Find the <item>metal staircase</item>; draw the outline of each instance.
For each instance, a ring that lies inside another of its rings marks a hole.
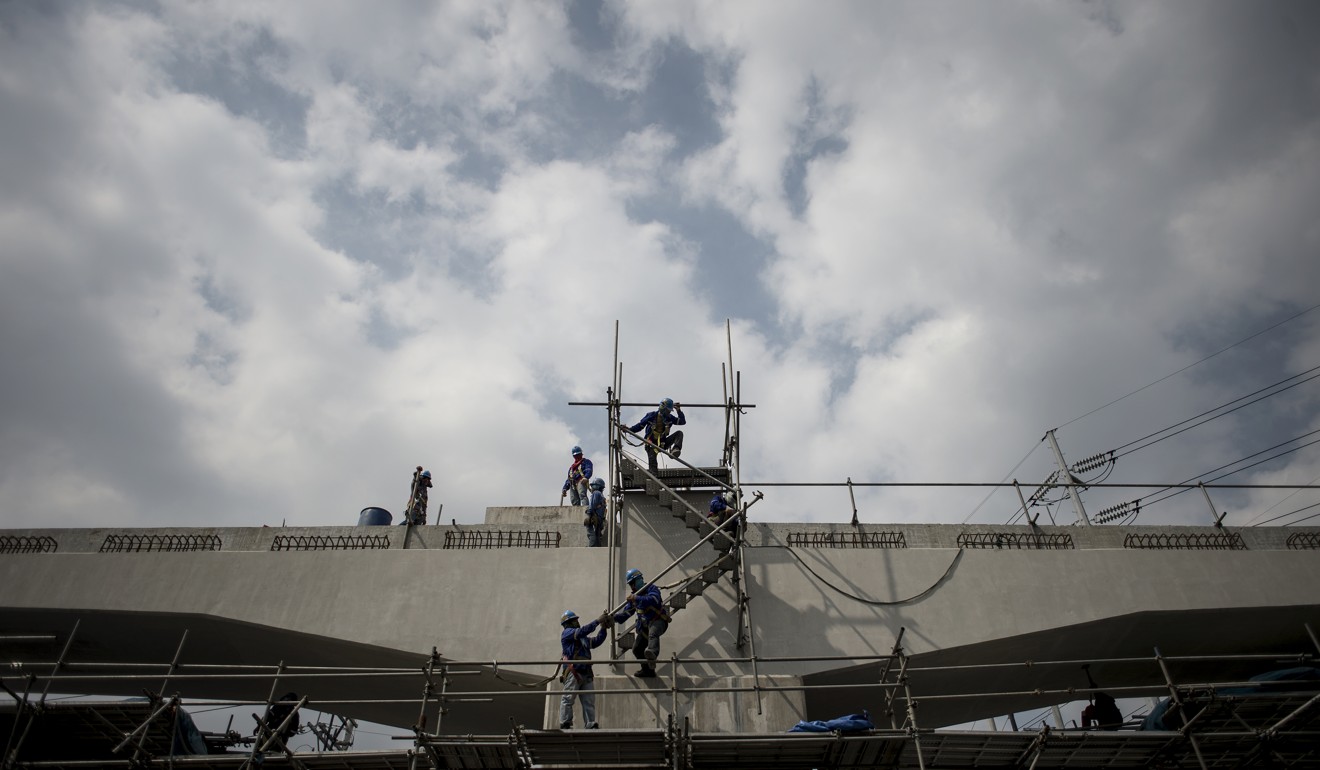
[[[730,483],[731,473],[728,467],[680,468],[665,469],[649,472],[631,458],[624,456],[621,460],[620,469],[625,489],[640,491],[656,500],[657,506],[667,509],[688,528],[696,531],[701,538],[707,537],[715,528],[701,511],[695,510],[680,497],[678,490],[710,489],[717,490]],[[689,601],[700,596],[727,573],[735,571],[739,565],[735,538],[728,534],[715,534],[709,542],[718,555],[697,573],[688,577],[670,591],[664,598],[664,605],[671,616],[688,605]],[[620,647],[631,646],[630,637],[626,646],[622,637],[619,641]]]

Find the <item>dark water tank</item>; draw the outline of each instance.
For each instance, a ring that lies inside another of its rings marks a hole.
[[[358,526],[389,525],[392,523],[392,515],[388,510],[378,507],[363,508],[359,516]]]

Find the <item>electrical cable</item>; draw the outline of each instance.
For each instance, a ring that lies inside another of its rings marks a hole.
[[[1220,405],[1195,416],[1169,426],[1118,447],[1112,450],[1116,452],[1147,439],[1223,408],[1236,402],[1258,394],[1282,384],[1290,380],[1316,371],[1320,366],[1316,366],[1255,391],[1233,400]]]
[[[1057,427],[1056,429],[1065,427],[1146,389],[1151,387],[1242,344],[1311,312],[1320,308],[1320,304],[1316,304],[1290,317],[1205,357],[1174,372],[1126,394],[1086,413],[1070,420]]]
[[[1232,413],[1263,400],[1271,397],[1297,386],[1318,378],[1320,378],[1320,373],[1301,381],[1280,389],[1274,392],[1260,397],[1251,401],[1228,410],[1193,425],[1188,426],[1179,430],[1154,440],[1123,453],[1116,455],[1115,459],[1140,450],[1182,433],[1193,428],[1198,427],[1214,420]],[[1231,401],[1226,404],[1222,405],[1202,414],[1184,421],[1168,428],[1163,429],[1166,431],[1183,424],[1188,421],[1193,420],[1222,408],[1234,402]],[[1275,383],[1264,390],[1274,387],[1281,383]],[[1138,443],[1136,442],[1131,442],[1125,446],[1129,446],[1133,443]],[[1157,431],[1155,435],[1164,431]],[[1245,396],[1242,398],[1246,398],[1253,394],[1249,394],[1249,396]],[[1138,441],[1145,440],[1143,439],[1139,439]],[[1286,380],[1280,382],[1286,382]],[[1315,367],[1319,369],[1320,367]],[[1262,391],[1257,391],[1258,393]]]
[[[1250,526],[1261,526],[1269,523],[1301,512],[1313,508],[1320,506],[1320,503],[1315,503],[1266,520]],[[1313,518],[1315,516],[1311,516],[1281,526],[1287,526]]]
[[[1291,526],[1299,524],[1304,521],[1307,521],[1314,518],[1320,517],[1320,513],[1317,513],[1310,516],[1304,517],[1289,523],[1287,526]],[[1307,506],[1310,507],[1315,507],[1313,506]]]
[[[1246,526],[1257,526],[1254,522],[1288,500],[1300,493],[1301,488],[1295,490],[1283,498],[1257,514],[1246,522]],[[1308,486],[1313,485],[1320,480],[1320,474],[1308,482]]]
[[[1014,474],[1039,447],[1042,442],[1038,440],[1031,448],[1008,473],[1006,473],[999,483],[1001,484]],[[998,487],[991,489],[987,494],[967,516],[963,520],[961,523],[965,524],[988,500],[998,489]]]
[[[930,586],[921,592],[909,598],[891,601],[875,600],[858,596],[836,586],[820,575],[797,554],[791,546],[777,545],[764,546],[762,547],[781,548],[787,550],[806,570],[820,582],[843,596],[871,606],[894,606],[910,603],[923,598],[938,588],[945,580],[949,578],[964,553],[964,549],[959,549],[941,577]]]
[[[1297,447],[1284,451],[1251,464],[1210,479],[1204,479],[1202,483],[1210,483],[1270,461],[1315,444],[1320,443],[1320,438]],[[1311,431],[1311,432],[1248,456],[1208,472],[1211,473],[1238,463],[1250,458],[1313,434],[1320,431]],[[1167,500],[1184,492],[1188,491],[1195,487],[1185,487],[1162,497],[1145,503],[1145,507]],[[1157,491],[1145,496],[1141,500],[1161,492]],[[1182,482],[1186,484],[1199,477]],[[1164,489],[1171,489],[1171,486]]]

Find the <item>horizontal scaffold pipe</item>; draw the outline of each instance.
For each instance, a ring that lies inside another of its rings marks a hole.
[[[238,678],[264,678],[281,671],[281,678],[345,678],[414,676],[422,673],[420,668],[343,666],[284,666],[243,664],[191,663],[174,666],[179,675],[195,679]],[[63,672],[54,677],[60,679],[128,678],[135,679],[159,676],[159,671],[171,668],[169,663],[94,662],[66,661],[62,665]],[[681,666],[698,666],[712,664],[765,664],[815,662],[849,662],[859,664],[898,660],[899,656],[891,654],[865,655],[676,658],[671,661]],[[1154,663],[1156,657],[1132,657],[1044,660],[958,665],[927,666],[913,665],[906,668],[910,672],[967,671],[1022,667],[1133,664]],[[1225,662],[1284,661],[1302,663],[1314,661],[1317,656],[1311,653],[1281,652],[1213,655],[1163,656],[1167,662]],[[562,659],[530,659],[526,660],[441,660],[449,676],[477,675],[483,672],[454,669],[490,669],[496,672],[518,666],[558,666]],[[28,668],[52,668],[54,661],[24,661],[21,667],[0,675],[3,679],[26,679]],[[134,674],[74,674],[79,669],[117,669],[136,669]],[[610,666],[620,664],[607,659],[591,661],[595,665]],[[239,671],[252,673],[187,673],[190,671]],[[37,679],[49,678],[34,672]]]
[[[961,487],[1015,487],[1013,482],[849,482],[759,482],[743,481],[742,487]],[[1174,484],[1148,483],[1085,483],[1055,482],[1049,485],[1053,487],[1118,488],[1198,489],[1203,487],[1207,489],[1285,489],[1289,490],[1312,489],[1320,489],[1320,485],[1310,484]]]
[[[755,408],[755,404],[704,403],[703,403],[679,403],[675,405],[684,408],[727,408],[731,406],[738,409]],[[638,407],[647,408],[656,406],[658,402],[620,402],[616,405],[623,407]],[[581,406],[604,407],[613,405],[607,402],[568,402],[568,406]]]
[[[909,666],[907,670],[913,672],[949,671],[1023,667],[1030,668],[1040,666],[1073,666],[1091,664],[1153,663],[1157,661],[1153,655],[1144,657],[1098,658],[1067,660],[1028,661],[997,663],[935,666]],[[1290,661],[1303,662],[1313,660],[1315,655],[1294,652],[1276,654],[1260,653],[1225,655],[1164,656],[1165,661],[1190,662],[1263,661]]]
[[[876,682],[787,685],[685,686],[672,680],[664,689],[617,690],[597,689],[593,695],[607,697],[644,695],[668,696],[672,693],[700,694],[761,692],[765,693],[854,690],[902,690],[903,683]],[[949,701],[976,699],[1039,697],[1059,697],[1071,700],[1084,698],[1102,692],[1121,697],[1138,697],[1168,693],[1167,685],[1143,685],[1084,688],[1064,688],[994,691],[948,694],[924,694],[913,700],[930,701],[934,700]],[[524,698],[541,697],[561,697],[562,690],[549,686],[545,691],[517,690],[453,691],[443,699],[448,701],[510,697]],[[419,701],[417,697],[403,698],[317,698],[309,702],[313,707],[336,706],[413,704]],[[1248,687],[1268,687],[1277,683],[1265,682],[1218,682],[1187,683],[1176,685],[1182,690]],[[267,701],[253,700],[216,700],[204,698],[191,699],[179,698],[182,703],[194,702],[220,707],[263,705]],[[897,691],[894,699],[905,702],[907,696]]]

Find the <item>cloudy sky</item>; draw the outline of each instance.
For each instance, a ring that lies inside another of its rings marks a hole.
[[[605,397],[618,321],[625,401],[720,402],[728,318],[745,400],[743,478],[752,481],[1040,482],[1054,461],[1041,436],[1054,427],[1069,462],[1127,445],[1108,481],[1161,484],[1206,478],[1315,440],[1320,383],[1302,384],[1146,448],[1141,437],[1320,366],[1320,8],[1311,3],[490,2],[266,3],[0,3],[0,518],[6,526],[348,524],[369,504],[400,512],[413,465],[434,468],[445,521],[482,522],[486,505],[554,504],[574,442],[604,462],[604,411],[566,404]],[[859,515],[867,521],[1007,522],[1018,502],[1011,489],[860,489]],[[767,489],[761,519],[847,521],[852,509],[844,488]],[[1320,502],[1316,490],[1215,491],[1232,524],[1259,520]],[[1312,485],[1320,475],[1320,446],[1303,448],[1219,482]],[[687,457],[712,463],[724,434],[721,413],[691,411]],[[1209,522],[1197,492],[1147,504],[1140,522]],[[1091,511],[1153,491],[1104,489],[1086,493]]]

